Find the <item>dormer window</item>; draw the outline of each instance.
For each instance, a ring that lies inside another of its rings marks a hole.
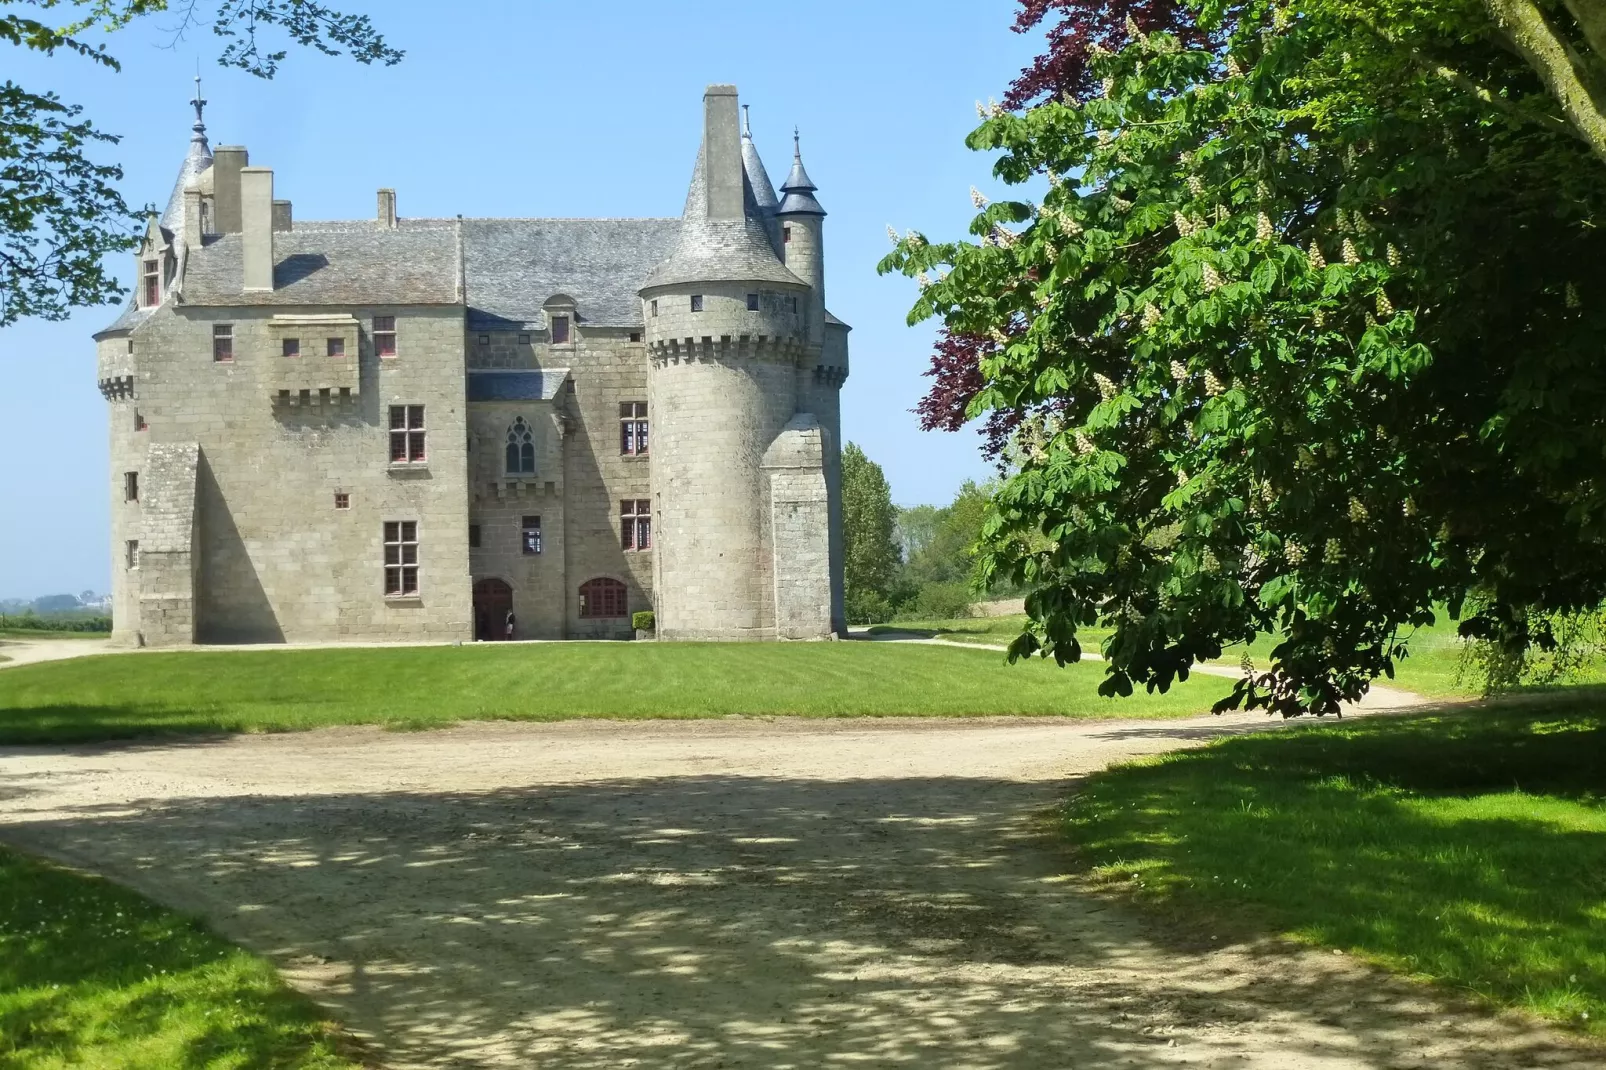
[[[552,315],[551,320],[551,343],[555,345],[569,344],[571,340],[570,327],[570,317],[566,315]]]
[[[155,259],[150,259],[143,262],[142,276],[143,280],[143,307],[150,308],[156,307],[160,302],[161,286],[159,261]]]

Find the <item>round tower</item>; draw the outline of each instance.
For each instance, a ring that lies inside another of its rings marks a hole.
[[[687,200],[679,243],[673,255],[656,269],[640,291],[650,363],[649,400],[654,435],[650,461],[655,525],[654,596],[658,635],[666,639],[767,639],[776,636],[775,584],[770,491],[763,458],[798,411],[798,368],[809,362],[808,317],[811,288],[780,262],[771,239],[773,216],[760,205],[744,157],[735,86],[714,85],[704,94],[705,133]]]

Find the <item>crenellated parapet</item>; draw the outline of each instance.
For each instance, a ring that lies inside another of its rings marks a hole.
[[[104,399],[111,401],[132,399],[136,396],[135,389],[135,380],[133,374],[127,374],[101,378],[98,382],[99,390]]]
[[[647,346],[652,367],[660,369],[674,365],[708,361],[727,363],[764,363],[798,365],[807,357],[809,348],[803,339],[794,335],[773,337],[764,335],[730,335],[656,339]]]

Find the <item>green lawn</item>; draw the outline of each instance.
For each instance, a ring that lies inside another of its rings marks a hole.
[[[1455,714],[1297,725],[1288,731],[1234,738],[1096,774],[1066,807],[1065,830],[1093,877],[1174,916],[1193,919],[1213,933],[1270,931],[1359,954],[1379,963],[1606,1036],[1606,689],[1592,687],[1518,699]]]
[[[580,717],[685,718],[727,715],[872,716],[1058,715],[1078,717],[1166,717],[1206,712],[1231,683],[1202,676],[1163,694],[1118,701],[1097,696],[1100,666],[1007,665],[995,652],[900,644],[846,642],[803,644],[579,644],[123,654],[12,668],[0,675],[0,742],[86,740],[171,732],[296,730],[336,724],[375,724],[418,729],[477,719],[557,720]]]
[[[9,640],[75,639],[98,640],[107,640],[111,638],[110,633],[102,632],[84,632],[35,629],[2,628],[0,632],[0,641]]]
[[[1480,695],[1479,685],[1462,671],[1462,644],[1457,635],[1457,623],[1443,614],[1434,626],[1417,630],[1410,639],[1409,656],[1397,662],[1395,680],[1379,679],[1376,683],[1436,698],[1471,698]],[[874,634],[909,633],[972,645],[1005,646],[1020,632],[1027,619],[1022,615],[991,618],[973,618],[952,620],[896,622],[870,628]],[[1265,668],[1277,639],[1269,635],[1258,637],[1253,644],[1228,648],[1220,662],[1236,665],[1246,652],[1259,668]],[[1097,654],[1111,629],[1094,627],[1078,630],[1085,651]],[[1585,671],[1582,682],[1606,681],[1606,665]]]
[[[63,870],[0,849],[0,1066],[9,1070],[54,1070],[67,1067],[103,1070],[225,1070],[272,1067],[278,1070],[352,1070],[364,1064],[349,1057],[332,1024],[310,1003],[287,989],[269,964],[209,934],[197,924],[109,882]]]

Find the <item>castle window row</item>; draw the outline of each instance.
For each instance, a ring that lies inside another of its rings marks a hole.
[[[542,532],[540,515],[526,515],[521,518],[520,535],[520,544],[523,555],[538,555],[542,553]],[[482,529],[480,524],[469,524],[468,541],[470,549],[482,549]]]
[[[628,592],[624,583],[613,578],[599,577],[587,581],[579,587],[579,616],[584,619],[613,618],[627,617]]]
[[[623,500],[620,504],[621,526],[621,547],[627,551],[646,551],[651,549],[651,501],[644,500]]]
[[[389,410],[390,460],[392,464],[423,463],[426,459],[426,435],[424,405],[392,405]]]
[[[343,358],[345,354],[345,339],[341,337],[330,337],[325,340],[325,355],[332,358]],[[282,338],[281,353],[285,358],[298,358],[301,354],[300,338],[292,337]]]
[[[381,358],[395,358],[398,354],[395,316],[374,316],[372,335],[375,352]],[[215,324],[212,329],[213,341],[213,361],[221,363],[235,360],[234,347],[234,324]],[[342,358],[346,355],[346,340],[344,336],[330,336],[325,338],[324,352],[327,357]],[[297,337],[284,337],[281,341],[281,355],[287,358],[301,357],[301,339]]]
[[[649,434],[649,426],[646,402],[625,402],[620,404],[620,431],[621,453],[625,455],[644,455],[648,454]]]
[[[415,521],[390,521],[383,526],[384,550],[384,592],[387,597],[401,597],[414,596],[419,593],[419,549],[418,526]]]
[[[755,312],[761,309],[761,293],[747,293],[746,298],[746,310]],[[704,295],[695,294],[690,296],[689,303],[690,311],[694,313],[700,313],[704,311]],[[794,314],[798,312],[798,301],[796,295],[788,295],[788,310]],[[654,299],[649,302],[650,317],[656,318],[659,314],[659,301]],[[632,341],[637,340],[633,334]]]

